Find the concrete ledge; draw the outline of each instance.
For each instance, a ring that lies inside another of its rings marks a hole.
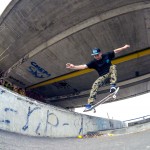
[[[52,137],[76,137],[79,135],[83,135],[88,133],[89,132],[95,132],[101,130],[108,130],[118,128],[122,128],[124,125],[124,123],[120,121],[116,120],[111,120],[103,118],[94,117],[80,114],[63,109],[42,103],[40,103],[34,100],[24,96],[22,96],[7,89],[1,86],[0,87],[0,129],[13,132],[31,136]]]

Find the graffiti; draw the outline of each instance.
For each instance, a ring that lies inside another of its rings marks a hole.
[[[74,122],[74,126],[75,126],[77,130],[79,135],[84,133],[82,132],[86,130],[87,130],[91,127],[89,126],[92,126],[93,121],[88,119],[86,120],[85,121],[82,115],[81,118],[76,119]],[[83,125],[84,123],[84,127]]]
[[[40,133],[38,133],[38,131],[41,125],[41,123],[39,123],[35,132],[36,132],[37,135],[40,135]]]
[[[46,132],[47,132],[47,128],[48,124],[52,126],[57,127],[59,125],[59,121],[57,116],[53,113],[49,113],[49,109],[47,112],[46,126],[45,131]]]
[[[4,108],[5,112],[9,111],[17,113],[17,111],[11,108],[5,108],[5,110]]]
[[[0,122],[7,124],[10,124],[10,120],[1,120]]]
[[[72,87],[66,82],[64,81],[56,83],[53,84],[53,86],[54,86],[58,89],[68,89]]]
[[[45,70],[38,65],[37,63],[33,62],[31,62],[31,66],[29,66],[28,70],[34,77],[39,78],[46,78],[51,76],[51,74],[50,74]]]
[[[22,95],[26,95],[25,92],[25,90],[24,89],[17,86],[13,84],[8,81],[6,81],[2,79],[0,79],[0,85],[1,85],[7,88],[8,89],[9,89]],[[1,93],[2,94],[6,91],[2,90]]]
[[[7,112],[9,111],[17,113],[18,112],[11,108],[5,108],[4,111]],[[10,124],[10,120],[1,120],[0,122],[2,123],[9,124]]]
[[[70,125],[67,123],[63,123],[63,126]]]
[[[22,128],[24,131],[28,129],[29,118],[34,111],[41,108],[37,107],[35,107],[32,111],[30,107],[29,106],[27,117],[27,121],[24,127]]]
[[[114,125],[112,121],[110,120],[109,119],[110,128],[114,128]]]
[[[76,132],[80,135],[82,135],[86,129],[87,132],[89,128],[90,130],[90,127],[96,125],[96,124],[93,124],[93,120],[91,119],[85,119],[85,121],[83,116],[81,116],[81,118],[76,119],[72,122],[74,122],[74,127],[76,128]],[[46,123],[44,128],[43,128],[45,133],[48,133],[49,132],[48,127],[49,126],[52,131],[52,127],[56,128],[61,127],[61,124],[59,123],[59,119],[57,115],[51,112],[49,111],[51,110],[47,110],[46,116],[47,115],[45,119],[47,121],[45,121]],[[31,114],[37,110],[41,109],[40,107],[36,107],[32,109],[31,110],[31,106],[30,108],[29,106],[26,120],[26,123],[22,128],[24,132],[29,128],[30,124],[32,124],[32,120],[31,119],[29,124],[29,120],[31,116]],[[36,135],[40,135],[40,132],[39,132],[41,128],[43,120],[42,122],[39,122],[35,128],[35,133]],[[102,122],[98,123],[99,124],[101,124],[103,129],[104,129],[108,128],[107,123],[109,123],[105,120],[98,120]],[[7,119],[5,120],[0,120],[0,123],[3,123],[7,125],[10,125],[11,121]],[[5,112],[9,111],[14,112],[17,114],[17,111],[11,108],[5,108],[4,110]],[[67,123],[63,123],[62,126],[68,126],[71,124]]]
[[[9,82],[10,81],[5,81],[4,79],[0,79],[0,85],[1,85],[7,88],[8,89],[9,89],[21,95],[23,95],[29,97],[33,99],[40,100],[44,101],[45,99],[46,98],[42,95],[36,92],[31,91],[27,90],[24,89],[19,87],[20,86],[16,86],[16,85]],[[0,93],[1,94],[5,93],[5,91],[3,90],[1,90]]]
[[[60,81],[62,82],[53,83],[53,87],[54,86],[58,89],[69,89],[73,91],[72,93],[73,95],[77,95],[81,92],[80,91],[74,88],[68,83],[65,81]]]
[[[82,116],[81,123],[81,127],[79,131],[79,135],[82,134],[83,130],[83,118]]]
[[[4,89],[3,91],[2,89],[0,93],[2,94],[5,93]]]

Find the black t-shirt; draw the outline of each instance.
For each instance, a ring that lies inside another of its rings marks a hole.
[[[98,72],[99,76],[102,76],[108,73],[111,65],[112,65],[111,62],[111,61],[115,56],[115,55],[114,51],[110,51],[112,52],[108,52],[104,54],[102,54],[102,59],[98,60],[95,59],[85,65],[89,66],[88,67],[88,68],[92,68],[96,70]]]

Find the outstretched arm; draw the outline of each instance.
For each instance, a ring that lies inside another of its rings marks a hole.
[[[67,63],[66,66],[66,68],[71,69],[80,70],[88,68],[86,64],[82,65],[74,65],[70,63]]]
[[[118,48],[114,50],[114,53],[118,53],[121,52],[121,51],[126,49],[130,47],[130,45],[125,45],[125,46]]]

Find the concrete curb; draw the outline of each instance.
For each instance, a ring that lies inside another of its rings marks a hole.
[[[146,123],[138,125],[133,126],[120,129],[110,130],[105,131],[101,131],[98,133],[105,134],[111,134],[115,136],[120,135],[130,134],[140,132],[145,130],[149,130],[150,128],[150,122],[149,122],[147,123]]]

